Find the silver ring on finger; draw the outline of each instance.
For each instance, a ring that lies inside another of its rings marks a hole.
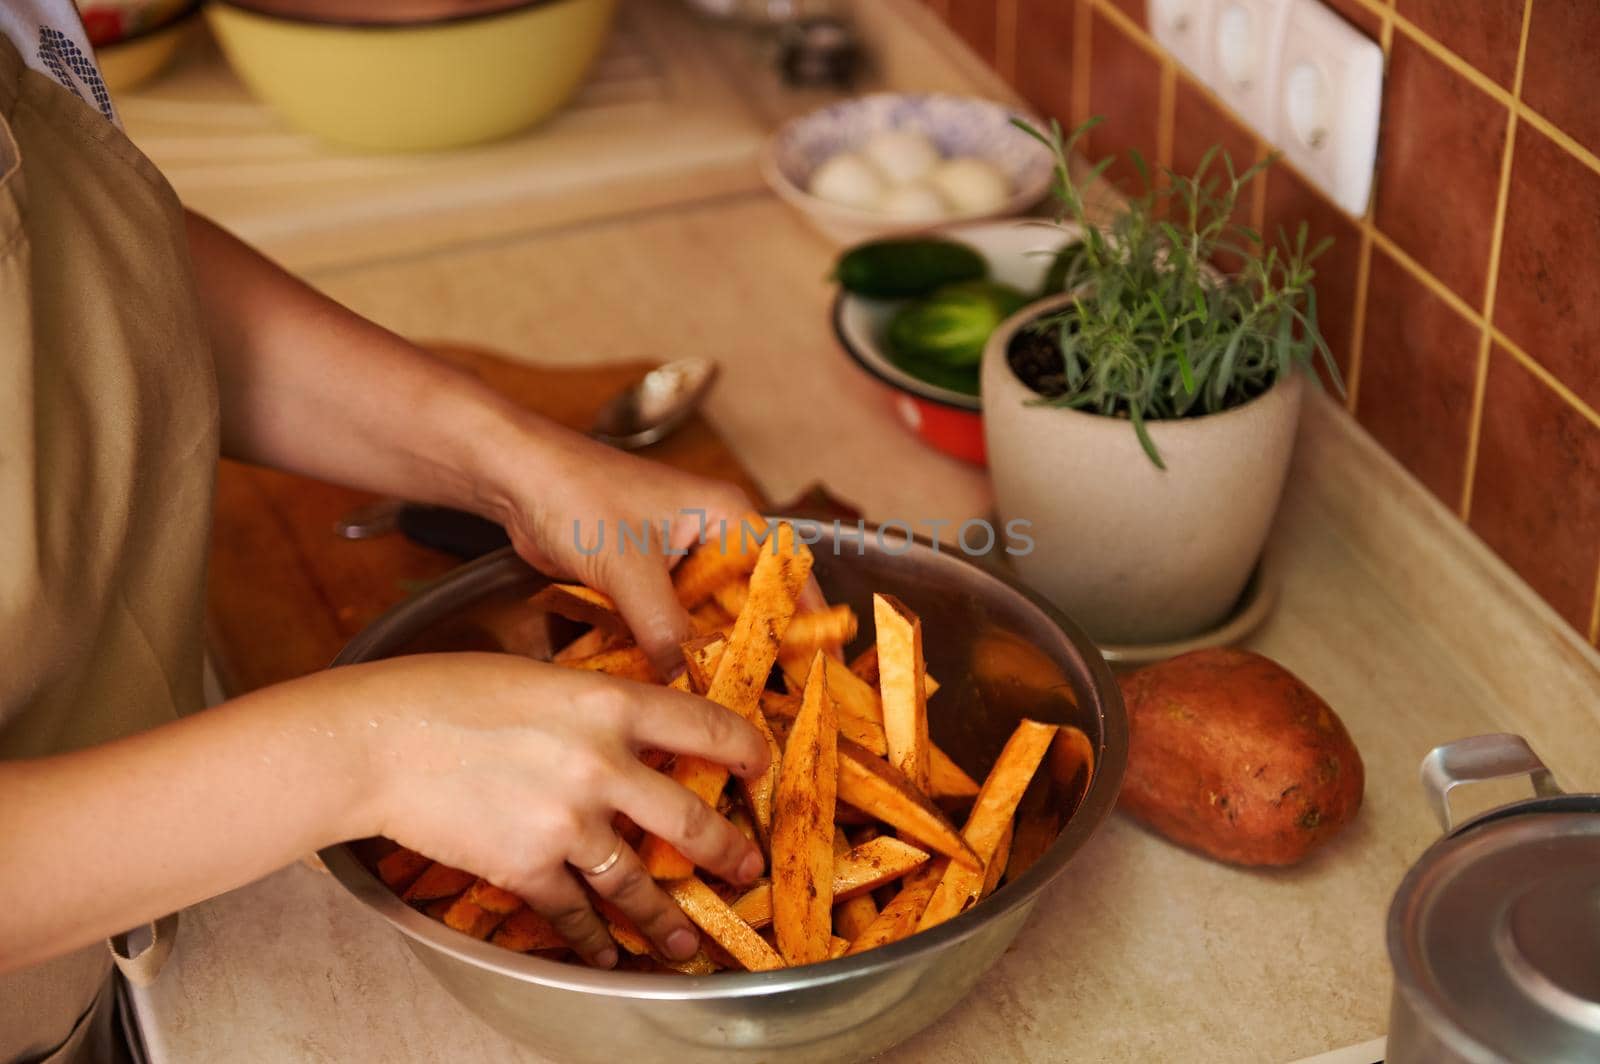
[[[615,836],[616,840],[614,846],[610,852],[601,862],[589,867],[579,866],[579,870],[586,876],[591,878],[603,875],[619,862],[622,856],[625,846],[624,840],[619,836]]]

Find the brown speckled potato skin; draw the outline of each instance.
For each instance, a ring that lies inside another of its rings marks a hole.
[[[1340,831],[1357,814],[1363,797],[1364,771],[1360,756],[1343,724],[1323,700],[1283,667],[1254,652],[1218,648],[1195,651],[1122,677],[1121,684],[1130,720],[1130,755],[1120,799],[1121,809],[1175,842],[1218,859],[1238,864],[1283,866],[1296,863]]]

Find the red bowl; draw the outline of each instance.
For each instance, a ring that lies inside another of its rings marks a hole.
[[[843,349],[859,367],[883,384],[892,409],[900,421],[932,448],[978,466],[987,465],[980,397],[968,395],[922,381],[891,363],[878,340],[895,305],[862,299],[841,290],[835,301],[833,311],[834,331]]]

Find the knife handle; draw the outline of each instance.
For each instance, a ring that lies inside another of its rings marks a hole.
[[[396,526],[406,537],[423,546],[448,553],[465,560],[471,560],[510,545],[510,540],[503,527],[497,523],[467,512],[447,507],[407,504],[397,515]]]

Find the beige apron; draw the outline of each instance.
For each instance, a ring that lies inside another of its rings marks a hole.
[[[218,443],[216,384],[199,314],[179,202],[157,170],[117,128],[67,90],[24,66],[10,42],[0,35],[0,647],[0,758],[30,757],[77,748],[151,727],[201,706],[203,569]],[[93,1041],[109,1028],[108,949],[101,945],[0,980],[0,1060],[86,1060],[104,1057]]]

